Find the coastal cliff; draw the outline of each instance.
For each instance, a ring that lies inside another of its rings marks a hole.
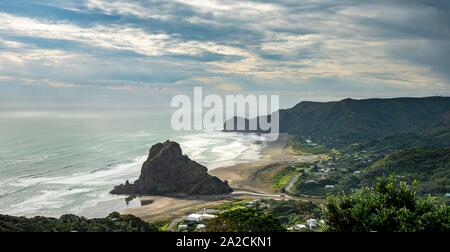
[[[222,181],[218,178],[208,174],[207,168],[188,158],[187,155],[183,155],[180,145],[177,142],[168,141],[153,145],[150,150],[148,158],[144,163],[142,167],[139,179],[132,183],[126,182],[126,183],[115,187],[111,192],[113,194],[196,194],[202,195],[225,194],[232,192],[227,182]]]

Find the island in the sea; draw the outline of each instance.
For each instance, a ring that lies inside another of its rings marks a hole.
[[[112,194],[141,195],[151,194],[164,195],[176,194],[199,195],[204,195],[227,194],[233,191],[229,186],[227,181],[223,181],[216,177],[208,174],[207,168],[192,160],[187,155],[183,155],[180,145],[172,141],[168,141],[153,145],[150,150],[148,158],[144,163],[142,167],[140,176],[133,184],[128,181],[124,184],[116,186],[111,192]]]

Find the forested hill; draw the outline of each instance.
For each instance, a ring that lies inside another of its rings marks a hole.
[[[372,165],[365,169],[360,177],[354,180],[354,182],[358,181],[359,187],[369,185],[373,182],[375,177],[391,174],[393,173],[405,179],[413,180],[414,179],[419,181],[418,193],[423,194],[444,195],[450,191],[450,148],[416,148],[393,153],[377,161]]]
[[[331,146],[345,146],[350,144],[367,142],[401,134],[405,136],[410,135],[424,137],[439,138],[430,140],[434,142],[444,139],[450,140],[450,97],[427,97],[423,98],[401,98],[356,100],[352,99],[330,102],[314,102],[304,101],[289,109],[280,110],[280,132],[288,133],[301,139],[309,139],[319,143]],[[246,129],[240,131],[248,131],[249,120],[246,120]],[[230,124],[233,120],[228,120],[225,125]]]
[[[315,141],[324,141],[336,143],[349,143],[360,142],[403,133],[428,134],[438,134],[443,135],[448,134],[450,109],[450,97],[428,97],[424,98],[404,98],[382,99],[371,99],[361,100],[347,99],[335,102],[301,102],[292,108],[280,111],[280,127],[281,131],[304,138],[311,138]]]

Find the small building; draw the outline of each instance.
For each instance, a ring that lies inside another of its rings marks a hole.
[[[256,202],[254,201],[249,201],[251,202],[247,202],[246,201],[245,206],[249,207],[253,207],[254,206]]]
[[[180,224],[179,226],[178,224],[178,230],[180,231],[187,230],[188,229],[188,225],[184,224]]]
[[[245,205],[247,207],[253,207],[257,205],[260,201],[261,200],[251,200],[253,201],[246,202]]]
[[[189,221],[196,222],[201,222],[203,218],[201,214],[198,214],[194,213],[189,215],[188,215],[186,219]]]
[[[286,229],[289,231],[300,231],[298,230],[306,229],[307,227],[306,225],[302,224],[297,224],[295,225]]]
[[[217,217],[216,215],[210,214],[202,214],[201,217],[202,215],[202,219],[206,220],[211,219],[213,219]]]
[[[325,189],[334,189],[335,187],[335,185],[325,185]]]
[[[358,170],[357,170],[352,173],[356,174],[360,174],[362,172]]]
[[[311,229],[317,226],[317,220],[315,219],[309,219],[306,221],[309,228]]]
[[[446,193],[445,196],[446,197],[450,197],[450,193]]]
[[[206,228],[207,227],[203,224],[198,224],[196,227],[197,230],[202,230]]]
[[[307,226],[303,224],[296,224],[294,227],[294,229],[299,230],[307,228]]]

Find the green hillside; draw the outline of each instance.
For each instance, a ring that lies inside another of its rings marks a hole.
[[[409,98],[375,99],[359,100],[347,99],[335,102],[302,102],[289,109],[280,111],[280,131],[294,135],[301,139],[311,139],[315,142],[333,146],[343,146],[354,143],[363,143],[368,141],[399,134],[413,133],[417,135],[432,135],[438,137],[449,137],[450,97],[427,97],[425,98]]]
[[[430,194],[442,196],[450,192],[450,97],[426,97],[418,98],[368,99],[362,100],[347,99],[333,102],[302,102],[290,109],[280,110],[280,131],[295,137],[289,142],[292,148],[315,154],[322,153],[330,154],[331,160],[318,161],[300,172],[285,170],[275,177],[275,187],[280,190],[288,183],[289,179],[297,175],[297,179],[293,185],[292,193],[303,195],[324,196],[329,193],[335,193],[343,191],[348,193],[357,188],[373,185],[375,177],[394,173],[398,176],[410,181],[415,180],[420,181],[419,194]],[[249,121],[245,121],[246,127],[244,131],[248,131]]]
[[[373,178],[384,174],[394,173],[398,176],[406,178],[410,180],[416,180],[420,181],[420,186],[418,189],[418,193],[431,193],[435,195],[442,195],[450,192],[450,148],[417,148],[415,149],[407,150],[394,153],[376,162],[365,170],[361,179],[361,184],[366,184],[373,180]]]

